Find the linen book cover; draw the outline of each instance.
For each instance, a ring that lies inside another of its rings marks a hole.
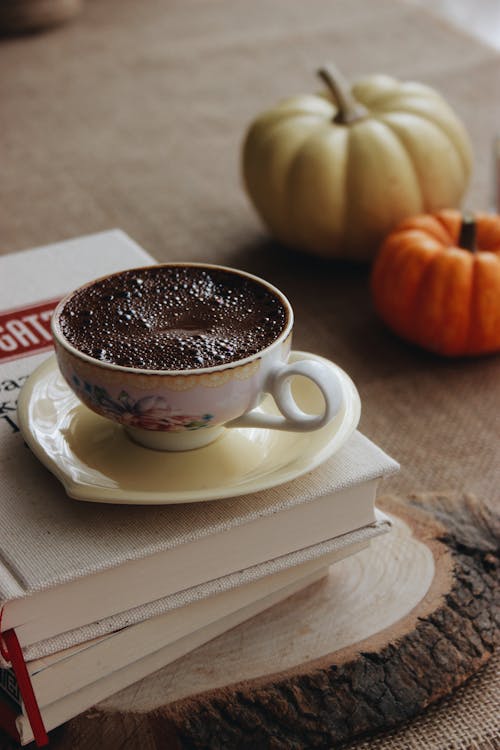
[[[0,505],[2,520],[0,531],[0,602],[2,606],[2,628],[6,630],[17,625],[11,616],[16,602],[29,598],[38,604],[37,596],[75,581],[85,581],[95,575],[122,565],[135,563],[155,559],[156,555],[194,544],[206,543],[208,537],[235,531],[256,521],[333,494],[352,491],[362,483],[373,481],[397,469],[397,464],[358,432],[342,450],[313,472],[285,485],[251,495],[208,503],[143,508],[86,504],[69,500],[59,483],[36,459],[26,447],[16,424],[16,395],[30,373],[50,352],[51,344],[48,326],[53,305],[63,294],[88,280],[112,271],[153,262],[152,258],[121,232],[116,230],[0,258],[0,273],[5,280],[0,323],[0,450]],[[147,603],[189,587],[170,580],[166,589],[163,581],[149,576],[146,595],[124,603],[121,599],[113,602],[114,590],[102,598],[102,606],[85,622],[80,615],[72,622],[68,608],[50,599],[51,615],[58,606],[69,619],[63,630],[70,630]],[[331,507],[334,520],[349,508],[349,514],[335,532],[307,540],[308,528],[304,529],[304,541],[295,550],[376,521],[371,501],[368,514],[355,516],[356,505],[345,503]],[[233,571],[219,568],[217,554],[212,561],[204,560],[204,578],[191,584],[207,582]],[[53,632],[53,623],[44,628],[41,617],[39,629],[31,641],[46,639],[62,631]],[[139,591],[148,574],[146,568],[137,569],[136,587]],[[293,550],[286,548],[279,550],[279,535],[276,535],[276,557]],[[252,564],[262,563],[272,555],[253,560]]]

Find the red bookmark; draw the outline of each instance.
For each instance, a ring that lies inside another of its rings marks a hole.
[[[28,720],[29,720],[37,747],[42,747],[47,745],[49,741],[34,692],[31,681],[17,636],[14,630],[10,629],[0,635],[0,640],[2,647],[2,654],[7,661],[12,665],[23,700]]]

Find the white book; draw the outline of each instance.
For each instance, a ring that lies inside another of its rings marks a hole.
[[[372,539],[389,530],[390,521],[380,513],[379,524],[367,528],[362,542],[359,534],[346,534],[338,543],[333,551],[324,553],[313,559],[268,575],[233,589],[229,589],[186,605],[120,630],[31,661],[27,663],[38,704],[45,705],[100,678],[133,660],[138,659],[166,644],[206,625],[231,611],[245,606],[251,601],[259,599],[280,588],[328,566],[367,547]]]
[[[0,258],[0,276],[5,280],[0,310],[0,507],[2,522],[0,529],[0,599],[2,631],[14,629],[27,659],[42,655],[47,641],[68,634],[64,645],[72,645],[162,613],[166,601],[179,606],[249,581],[248,570],[255,579],[306,560],[313,546],[376,522],[374,506],[377,485],[382,477],[397,470],[397,464],[360,433],[355,433],[342,449],[313,472],[291,483],[249,495],[214,502],[158,507],[118,507],[80,503],[68,498],[60,484],[27,449],[16,425],[15,405],[19,387],[50,350],[47,322],[56,299],[87,280],[123,268],[153,263],[153,259],[120,231],[111,231]]]
[[[123,539],[120,557],[102,554],[102,569],[87,573],[84,556],[79,558],[77,547],[71,555],[71,533],[65,532],[65,541],[61,545],[54,539],[48,551],[61,566],[61,573],[67,575],[67,564],[70,558],[78,576],[66,582],[55,576],[48,587],[38,591],[20,590],[18,597],[4,601],[3,630],[14,628],[23,647],[98,621],[106,628],[104,620],[135,609],[128,617],[141,617],[142,607],[169,595],[189,591],[198,598],[202,592],[199,586],[205,586],[207,596],[212,592],[211,582],[237,571],[242,583],[245,579],[244,571],[271,560],[280,560],[290,553],[304,551],[317,544],[375,522],[374,507],[378,477],[337,492],[327,492],[315,500],[259,517],[239,518],[240,524],[191,541],[181,537],[175,547],[166,546],[176,537],[167,529],[162,540],[167,548],[138,559],[127,559],[128,555],[147,550],[147,534],[136,540],[132,529]],[[193,521],[192,527],[199,533],[211,527],[202,520],[217,510],[210,507],[207,514],[201,512]],[[92,543],[92,532],[86,534],[89,547]],[[173,518],[168,525],[171,530],[177,518]],[[110,538],[115,529],[109,528]],[[112,558],[112,568],[107,566]],[[291,563],[300,562],[300,557]]]
[[[84,711],[110,695],[170,663],[233,627],[269,608],[326,575],[330,565],[367,547],[370,540],[347,543],[336,551],[325,554],[318,558],[200,601],[88,642],[26,663],[45,728],[48,731]],[[24,745],[35,739],[14,674],[4,670],[0,675],[0,699],[10,703],[13,720],[19,741]],[[384,531],[382,516],[378,534]]]

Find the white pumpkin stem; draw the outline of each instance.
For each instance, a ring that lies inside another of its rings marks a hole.
[[[354,122],[367,116],[368,110],[359,102],[353,97],[349,84],[341,72],[333,64],[329,63],[318,70],[318,75],[326,84],[331,93],[332,93],[338,108],[338,112],[333,120],[338,124],[349,124]]]
[[[476,223],[474,215],[470,213],[462,215],[462,221],[458,241],[458,247],[465,249],[472,253],[477,253],[476,238]]]

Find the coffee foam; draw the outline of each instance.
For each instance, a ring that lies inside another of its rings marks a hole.
[[[266,348],[281,334],[287,324],[287,312],[280,298],[265,286],[236,272],[194,266],[159,266],[127,271],[111,276],[78,290],[67,300],[59,314],[59,323],[62,334],[78,350],[97,360],[122,366],[153,370],[181,370],[205,368],[241,360]]]

